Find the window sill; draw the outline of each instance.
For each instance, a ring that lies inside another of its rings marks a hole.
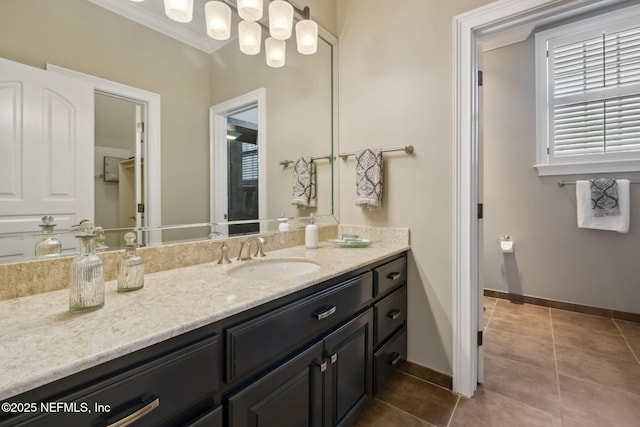
[[[603,173],[634,172],[640,171],[640,160],[624,160],[622,161],[592,162],[564,164],[539,164],[534,166],[537,170],[539,176],[567,175],[578,174]]]

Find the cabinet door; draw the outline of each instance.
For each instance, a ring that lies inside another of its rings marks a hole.
[[[229,426],[234,427],[306,427],[320,427],[322,422],[322,378],[324,367],[322,363],[322,343],[318,343],[294,357],[266,375],[229,398]]]
[[[349,424],[351,420],[351,416],[356,414],[362,405],[366,403],[372,395],[372,383],[373,319],[372,310],[369,309],[328,336],[324,339],[325,351],[325,361],[329,362],[325,375],[325,413],[324,426],[331,426]]]

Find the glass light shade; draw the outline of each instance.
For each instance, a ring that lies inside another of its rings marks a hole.
[[[268,66],[276,68],[284,66],[285,62],[286,47],[286,43],[284,40],[280,40],[270,37],[265,40],[266,60]]]
[[[218,40],[226,40],[230,37],[231,15],[231,8],[227,5],[219,1],[210,1],[205,4],[205,13],[207,33],[211,38]]]
[[[187,23],[191,21],[193,16],[193,0],[164,0],[165,14],[171,19],[175,21],[183,23]]]
[[[242,21],[238,24],[239,40],[240,50],[244,53],[250,55],[255,55],[259,53],[261,49],[261,27],[257,22],[247,21]]]
[[[145,0],[130,0],[133,2],[142,2]]]
[[[253,22],[261,19],[263,15],[263,0],[237,0],[237,4],[238,12],[239,16],[244,20]]]
[[[293,22],[293,18],[294,10],[291,4],[282,0],[276,0],[269,4],[269,28],[271,37],[280,40],[285,40],[291,37]]]
[[[299,53],[307,55],[314,54],[317,50],[318,26],[314,21],[308,20],[301,20],[295,25],[296,33],[297,49]]]

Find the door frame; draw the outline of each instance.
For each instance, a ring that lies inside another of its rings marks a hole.
[[[520,25],[552,17],[565,16],[616,4],[620,0],[500,0],[453,17],[454,62],[454,203],[453,258],[452,359],[453,392],[469,397],[473,396],[476,389],[478,377],[478,315],[480,294],[479,283],[479,239],[477,215],[479,171],[478,72],[480,38]]]
[[[153,229],[162,226],[161,213],[161,99],[159,94],[137,88],[58,66],[51,64],[46,64],[46,70],[73,77],[88,82],[94,86],[94,91],[107,95],[126,99],[145,106],[143,117],[144,124],[145,142],[142,147],[145,160],[143,184],[144,188],[145,224],[145,229]],[[161,243],[161,232],[157,230],[148,230],[146,245]]]
[[[227,211],[227,197],[222,198],[221,195],[227,193],[227,117],[254,105],[258,108],[258,165],[259,175],[258,192],[258,220],[266,218],[267,159],[266,148],[267,144],[266,103],[266,88],[260,88],[253,91],[210,107],[210,198],[210,222],[215,225],[216,231],[228,236],[228,226],[215,220],[222,217]],[[260,232],[265,231],[262,222],[260,222]]]

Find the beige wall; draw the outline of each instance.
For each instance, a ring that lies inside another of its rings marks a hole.
[[[415,146],[415,156],[391,153],[385,156],[384,208],[379,212],[371,212],[354,206],[355,168],[354,161],[340,162],[340,223],[410,227],[412,252],[409,267],[409,360],[451,374],[452,349],[453,213],[453,16],[490,2],[486,0],[405,0],[401,2],[382,0],[337,0],[338,34],[340,49],[339,68],[340,88],[340,149],[350,151],[364,147],[393,147],[411,144]]]
[[[640,240],[640,223],[637,219],[640,211],[640,186],[631,185],[631,224],[629,234],[578,228],[576,222],[576,207],[575,186],[558,187],[557,182],[588,178],[593,176],[579,175],[540,177],[532,166],[535,162],[535,119],[534,38],[530,37],[527,41],[488,52],[484,54],[484,189],[485,202],[483,275],[486,288],[635,313],[639,313],[640,289],[638,283],[640,272],[637,247]],[[509,234],[515,243],[515,253],[502,255],[495,241],[503,234]],[[640,180],[640,173],[593,175],[607,176]]]
[[[161,94],[162,122],[162,220],[164,224],[208,221],[208,117],[210,72],[209,55],[171,39],[83,0],[22,0],[0,2],[0,57],[41,68],[50,63]]]

